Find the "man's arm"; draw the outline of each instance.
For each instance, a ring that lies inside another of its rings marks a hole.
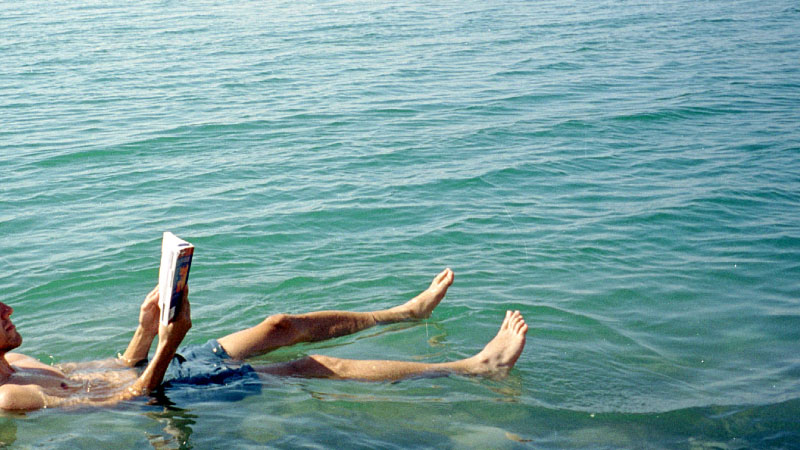
[[[153,359],[139,378],[128,390],[131,397],[148,394],[161,384],[164,375],[177,349],[191,326],[190,307],[188,299],[188,288],[184,288],[182,299],[175,319],[167,325],[160,325],[158,329],[159,341]]]
[[[158,321],[159,313],[158,301],[159,297],[158,284],[146,297],[140,308],[139,320],[139,324],[125,352],[119,356],[119,361],[124,365],[130,367],[134,367],[141,361],[146,360],[153,340],[158,333],[159,329]]]
[[[45,396],[39,387],[35,385],[23,385],[8,384],[0,386],[0,409],[7,411],[27,411],[39,409],[45,407]]]

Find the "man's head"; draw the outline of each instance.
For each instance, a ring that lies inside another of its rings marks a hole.
[[[22,342],[22,338],[11,321],[10,317],[14,309],[4,303],[0,302],[0,353],[5,353],[20,346]]]

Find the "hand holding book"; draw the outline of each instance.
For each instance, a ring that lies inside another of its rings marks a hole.
[[[187,286],[194,248],[192,244],[179,238],[170,232],[164,232],[162,243],[162,250],[161,263],[159,271],[159,293],[160,323],[165,326],[174,319],[182,297]]]

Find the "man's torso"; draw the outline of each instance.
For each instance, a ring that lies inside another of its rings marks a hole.
[[[122,387],[135,381],[138,375],[134,369],[124,368],[107,368],[100,370],[95,366],[85,369],[78,365],[68,364],[63,367],[56,367],[45,364],[31,357],[22,354],[10,353],[6,355],[8,361],[16,371],[3,385],[17,385],[36,389],[49,396],[65,398],[78,395],[101,399],[111,395]]]

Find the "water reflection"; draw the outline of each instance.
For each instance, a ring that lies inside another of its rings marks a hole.
[[[159,434],[155,434],[147,433],[147,438],[151,445],[156,449],[178,449],[191,448],[190,439],[193,432],[192,426],[196,423],[197,416],[188,411],[171,407],[165,407],[163,411],[159,412],[152,412],[145,414],[163,425],[163,433]]]
[[[16,420],[12,417],[3,417],[7,415],[3,413],[3,416],[0,416],[0,447],[5,448],[10,446],[16,442],[17,436],[17,425]]]

